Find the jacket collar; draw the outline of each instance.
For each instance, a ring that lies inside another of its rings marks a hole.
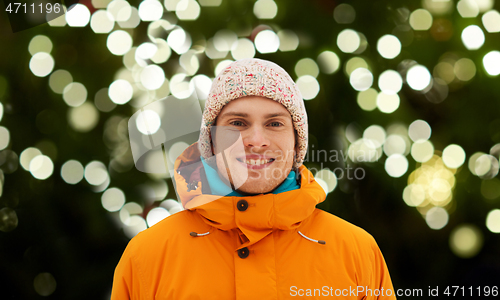
[[[263,194],[243,197],[229,196],[223,197],[207,193],[207,183],[203,176],[203,172],[197,142],[186,149],[175,162],[175,188],[184,208],[195,212],[202,216],[205,223],[218,229],[226,231],[236,229],[240,234],[240,244],[238,248],[242,248],[256,243],[274,230],[291,230],[299,227],[304,220],[311,215],[317,204],[325,200],[326,195],[322,187],[314,179],[314,175],[303,165],[297,170],[300,174],[300,188],[277,194]],[[237,208],[237,204],[241,199],[248,202],[248,209],[240,212]]]

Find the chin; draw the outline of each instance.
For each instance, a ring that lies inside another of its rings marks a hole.
[[[272,191],[279,186],[281,182],[277,180],[273,180],[271,181],[263,179],[259,179],[255,180],[248,180],[237,190],[239,191],[248,194],[261,194],[268,193]]]

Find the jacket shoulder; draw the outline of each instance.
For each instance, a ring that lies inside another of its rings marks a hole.
[[[344,243],[352,243],[360,247],[378,247],[373,236],[363,229],[335,215],[320,209],[315,209],[315,210],[311,217],[310,225],[319,236],[324,236],[324,239],[335,241],[337,243],[341,242]]]

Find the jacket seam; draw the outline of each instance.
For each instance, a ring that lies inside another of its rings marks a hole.
[[[144,279],[143,272],[139,264],[136,263],[134,259],[134,254],[133,256],[132,254],[131,259],[132,264],[136,266],[138,273],[139,280],[140,284],[144,287],[145,293],[146,296],[147,294],[148,296],[149,292],[147,284],[145,284]],[[140,298],[144,298],[142,297],[144,294],[140,296]]]
[[[275,279],[276,295],[276,299],[279,299],[278,281],[278,272],[276,258],[277,257],[276,244],[275,232],[273,230],[272,234],[274,246],[274,251],[275,255],[274,255],[275,273]]]

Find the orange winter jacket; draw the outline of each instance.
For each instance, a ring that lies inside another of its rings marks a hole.
[[[207,183],[201,179],[192,191],[188,186],[194,177],[186,178],[176,172],[176,189],[185,210],[170,216],[134,237],[129,243],[115,271],[111,300],[134,299],[232,299],[245,300],[289,299],[302,296],[312,299],[334,298],[341,299],[395,299],[392,283],[383,257],[373,237],[362,229],[314,207],[326,198],[324,191],[305,167],[301,165],[300,189],[276,194],[265,194],[241,197],[211,195],[205,192]],[[195,143],[187,148],[175,163],[176,170],[200,157]],[[201,170],[192,174],[202,174]]]

